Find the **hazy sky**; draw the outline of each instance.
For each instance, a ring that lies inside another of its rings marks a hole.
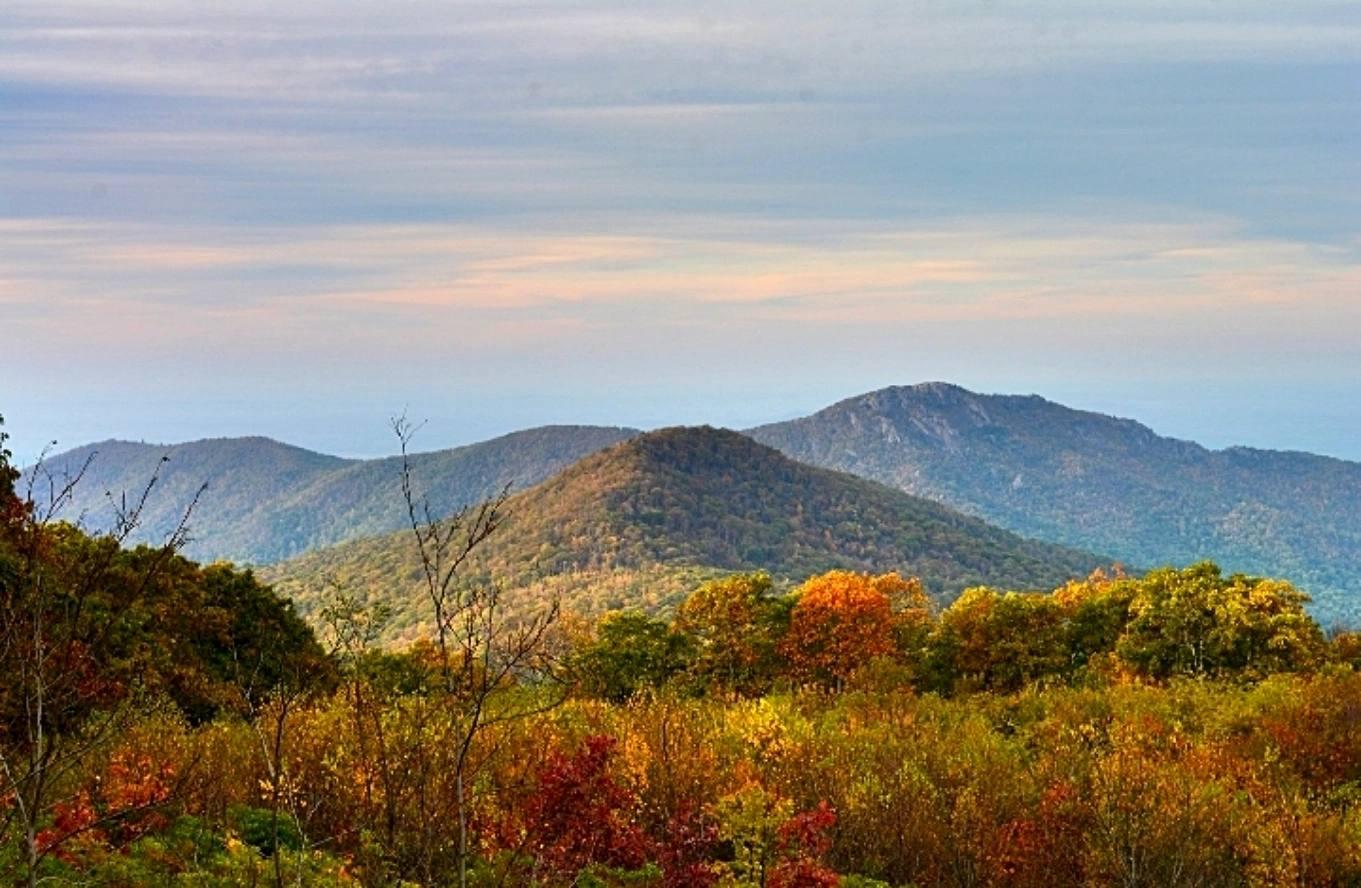
[[[70,0],[5,0],[0,19],[0,407],[22,462],[50,437],[70,446],[111,436],[164,441],[255,432],[346,455],[391,451],[386,419],[401,408],[431,422],[418,443],[433,448],[544,422],[752,424],[797,414],[881,385],[945,379],[986,391],[1023,392],[1134,417],[1163,432],[1204,441],[1308,449],[1361,459],[1361,2],[1177,0],[573,3]]]

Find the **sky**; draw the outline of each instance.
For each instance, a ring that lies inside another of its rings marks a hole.
[[[739,427],[783,419],[886,385],[946,379],[983,392],[1027,393],[1141,420],[1160,432],[1209,444],[1301,449],[1361,460],[1361,3],[1314,0],[893,0],[889,2],[425,2],[102,0],[6,0],[0,20],[0,409],[20,463],[54,439],[61,448],[113,437],[162,442],[255,433],[346,456],[391,453],[390,417],[399,412],[428,421],[417,443],[432,450],[550,421],[652,426],[702,422]]]

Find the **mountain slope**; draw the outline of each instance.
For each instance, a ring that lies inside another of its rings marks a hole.
[[[192,517],[193,539],[185,554],[200,560],[225,559],[266,564],[310,549],[401,527],[405,519],[399,485],[400,459],[350,460],[319,454],[263,438],[208,439],[172,446],[109,441],[51,457],[46,466],[58,474],[73,470],[95,454],[66,517],[80,517],[93,530],[109,528],[113,515],[105,491],[139,493],[164,455],[169,458],[148,501],[144,526],[135,540],[159,540],[172,528],[200,485],[208,485]],[[602,427],[552,426],[523,431],[459,448],[411,455],[412,466],[436,510],[446,515],[461,506],[487,498],[508,485],[518,489],[538,482],[583,456],[635,434],[634,430]]]
[[[468,504],[479,502],[507,488],[521,491],[591,453],[637,434],[635,430],[609,427],[551,426],[521,431],[460,448],[411,456],[412,473],[436,514],[447,515]],[[274,561],[349,539],[381,533],[402,527],[407,519],[399,484],[400,457],[361,461],[319,477],[258,514],[249,531],[262,542],[263,561]],[[267,545],[270,541],[287,541],[289,546]]]
[[[345,469],[351,462],[260,437],[207,439],[173,446],[111,440],[82,447],[49,457],[34,487],[34,500],[41,505],[50,500],[52,482],[59,486],[89,464],[84,475],[74,488],[72,502],[57,516],[81,523],[95,532],[113,527],[116,501],[132,503],[143,493],[154,473],[160,473],[146,500],[141,526],[133,542],[161,542],[179,523],[200,487],[207,486],[190,520],[195,538],[185,554],[202,559],[242,556],[249,547],[244,529],[261,507],[330,472]],[[26,490],[33,468],[25,471],[20,485]]]
[[[470,565],[469,577],[494,577],[518,593],[559,593],[573,609],[589,614],[624,605],[663,609],[692,588],[699,578],[726,571],[762,569],[789,581],[835,567],[877,571],[898,570],[923,577],[931,593],[945,598],[975,583],[1046,589],[1098,567],[1102,560],[1092,555],[1024,539],[947,508],[859,478],[802,465],[735,432],[705,428],[679,428],[645,434],[588,457],[541,484],[508,500],[507,520]],[[386,600],[398,610],[399,633],[415,634],[425,616],[418,588],[419,565],[408,535],[399,532],[308,554],[269,570],[265,576],[307,609],[315,606],[330,581]]]
[[[1145,566],[1212,558],[1230,570],[1286,576],[1316,596],[1316,612],[1326,620],[1355,618],[1361,610],[1361,479],[1361,464],[1305,454],[1244,449],[1212,451],[1192,443],[1160,437],[1137,422],[1074,410],[1034,396],[982,396],[951,385],[932,383],[885,389],[845,400],[805,418],[756,428],[748,434],[798,460],[872,479],[955,507],[1022,534],[1102,552]]]

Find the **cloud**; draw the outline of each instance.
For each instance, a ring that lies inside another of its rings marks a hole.
[[[1281,58],[1348,59],[1361,37],[1361,28],[1331,2],[1298,2],[1285,14],[1277,4],[1196,2],[1176,3],[1035,3],[1016,8],[972,2],[828,5],[656,3],[643,12],[610,3],[532,4],[464,3],[232,4],[230,11],[211,12],[198,3],[95,4],[48,1],[12,4],[9,25],[0,31],[0,77],[34,83],[289,102],[438,99],[447,107],[494,109],[582,105],[651,107],[694,102],[683,95],[661,104],[656,97],[686,90],[735,97],[772,96],[792,101],[809,88],[829,96],[880,95],[916,89],[923,78],[1129,63]]]
[[[932,377],[991,353],[1004,373],[1071,362],[1076,376],[1111,380],[1110,357],[1124,348],[1129,367],[1218,367],[1226,359],[1273,350],[1300,377],[1320,368],[1354,378],[1361,207],[1357,81],[1361,26],[1350,3],[1324,0],[1045,0],[821,4],[686,2],[403,0],[391,3],[278,0],[12,0],[0,25],[0,324],[10,333],[12,379],[49,380],[55,354],[71,377],[109,379],[132,369],[208,384],[228,367],[244,398],[299,377],[317,380],[317,397],[340,398],[382,376],[357,369],[422,354],[420,374],[522,372],[526,390],[572,373],[600,380],[687,379],[696,366],[723,367],[738,343],[755,387],[830,385],[830,367],[900,368],[918,355]]]
[[[247,342],[262,323],[323,342],[332,330],[353,330],[356,317],[379,318],[372,335],[382,336],[386,311],[417,312],[434,329],[463,327],[466,320],[531,328],[534,314],[574,323],[575,329],[638,323],[644,317],[723,330],[734,324],[791,323],[875,326],[965,321],[997,325],[1016,318],[1061,323],[1074,319],[1130,318],[1173,324],[1267,308],[1287,310],[1323,330],[1353,308],[1361,261],[1355,248],[1248,237],[1222,220],[1157,224],[1043,218],[992,217],[956,220],[948,227],[899,230],[797,227],[788,220],[747,224],[743,234],[707,232],[697,221],[683,233],[670,218],[665,233],[574,234],[472,225],[409,224],[184,230],[48,220],[1,220],[0,274],[10,306],[26,301],[14,281],[28,282],[27,303],[44,306],[27,335],[55,342],[84,325],[96,337],[123,326],[130,336],[157,311],[159,327],[218,334],[227,326]]]

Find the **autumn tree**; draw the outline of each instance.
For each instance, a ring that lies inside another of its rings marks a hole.
[[[691,669],[700,688],[712,686],[747,693],[759,692],[767,688],[782,664],[778,642],[788,623],[788,601],[775,595],[771,577],[763,572],[737,575],[707,582],[689,596],[677,611],[674,628],[693,637],[696,647]]]
[[[894,614],[888,591],[899,591],[902,580],[895,574],[879,576],[843,571],[832,571],[811,578],[797,589],[788,631],[781,643],[781,649],[789,659],[797,676],[805,680],[837,686],[874,658],[889,655],[895,651]]]
[[[1214,640],[1217,656],[1225,668],[1236,670],[1255,676],[1314,668],[1324,655],[1325,643],[1321,629],[1304,608],[1311,598],[1286,580],[1236,575],[1230,578],[1216,609],[1217,629]]]
[[[90,463],[60,477],[46,470],[42,459],[31,472],[21,503],[14,490],[15,477],[7,451],[0,459],[0,499],[7,500],[5,520],[0,527],[0,673],[6,677],[0,688],[0,797],[9,801],[18,826],[20,876],[30,887],[39,883],[41,863],[72,839],[129,812],[111,812],[68,820],[68,827],[54,833],[44,827],[71,802],[63,797],[77,768],[125,723],[129,709],[124,705],[143,676],[148,651],[146,625],[150,618],[147,605],[164,573],[176,565],[177,551],[187,539],[187,524],[192,505],[161,547],[125,551],[122,546],[139,525],[142,510],[156,480],[154,474],[138,498],[118,501],[115,529],[96,539],[58,520]],[[46,500],[35,504],[35,490],[45,489]]]
[[[840,882],[835,872],[826,866],[823,859],[832,848],[831,832],[837,821],[836,813],[824,799],[810,810],[796,812],[792,800],[772,793],[758,784],[750,784],[716,802],[713,807],[720,835],[731,849],[730,859],[721,866],[727,878],[719,884],[756,888],[835,888]]]
[[[1071,667],[1075,670],[1083,669],[1099,657],[1113,652],[1130,619],[1129,607],[1138,583],[1118,569],[1110,573],[1099,569],[1083,580],[1074,580],[1055,590],[1052,597],[1065,616],[1065,646]]]
[[[895,572],[874,576],[871,581],[888,599],[892,610],[894,638],[898,657],[914,674],[919,674],[934,620],[934,608],[919,577],[903,577]]]
[[[1333,634],[1330,643],[1332,658],[1337,662],[1350,666],[1355,669],[1361,669],[1361,632],[1351,631],[1340,631]]]
[[[573,754],[554,753],[537,775],[535,791],[529,801],[522,826],[523,844],[534,863],[535,883],[550,885],[580,885],[579,875],[590,866],[597,864],[615,868],[636,869],[647,860],[651,849],[648,836],[636,823],[637,798],[611,775],[609,768],[618,742],[606,735],[589,736]]]
[[[1064,624],[1062,608],[1048,594],[1005,592],[980,586],[966,591],[941,614],[929,643],[930,676],[939,691],[959,687],[971,690],[1013,691],[1036,679],[1065,672],[1070,662],[1064,643]]]
[[[1199,676],[1244,671],[1255,675],[1309,668],[1319,660],[1324,648],[1321,630],[1303,608],[1309,597],[1284,581],[1234,575],[1226,578],[1217,565],[1207,562],[1179,570],[1170,568],[1152,572],[1140,581],[1129,606],[1132,618],[1118,645],[1119,656],[1139,673],[1158,679],[1179,675]]]

